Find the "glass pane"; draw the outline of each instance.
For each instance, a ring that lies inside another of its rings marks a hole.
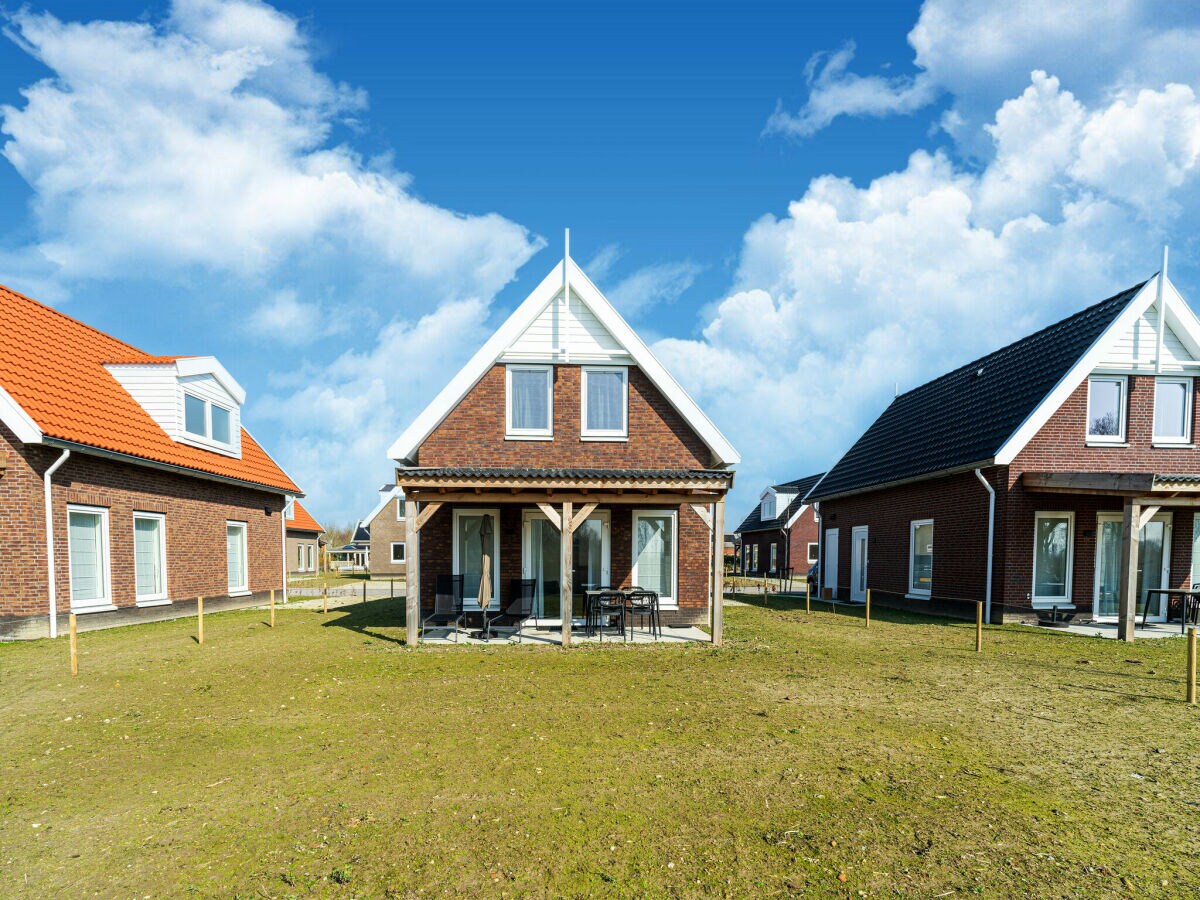
[[[588,371],[586,375],[587,401],[587,429],[593,430],[624,432],[623,414],[625,381],[623,372],[595,371]]]
[[[137,596],[147,596],[160,595],[164,592],[161,552],[161,540],[160,535],[161,521],[155,518],[136,518],[134,522],[135,528],[135,570],[136,592]]]
[[[1196,513],[1193,518],[1193,526],[1191,566],[1191,586],[1200,583],[1200,513]]]
[[[561,585],[560,581],[561,561],[561,538],[558,530],[545,519],[531,519],[530,567],[531,575],[536,581],[535,594],[535,615],[548,618],[558,617],[561,607]]]
[[[1034,587],[1035,597],[1042,599],[1065,599],[1068,568],[1069,519],[1042,517],[1037,519],[1035,531]]]
[[[206,405],[205,401],[190,394],[185,394],[185,429],[190,433],[202,436],[207,436],[206,417]]]
[[[1120,422],[1122,386],[1121,382],[1110,380],[1091,380],[1089,384],[1089,436],[1118,436],[1120,432]]]
[[[71,511],[69,515],[69,542],[71,597],[73,602],[81,602],[103,600],[105,596],[103,577],[102,544],[102,519],[101,514]]]
[[[673,517],[662,515],[647,515],[637,518],[635,545],[635,569],[638,586],[657,592],[661,597],[674,598],[672,578],[673,560]]]
[[[1140,616],[1146,608],[1146,590],[1162,589],[1162,571],[1164,551],[1165,523],[1158,521],[1150,521],[1142,530],[1138,558],[1138,580],[1136,612]],[[1157,595],[1152,600],[1151,615],[1157,615],[1164,597]]]
[[[526,430],[549,430],[548,384],[551,373],[547,370],[526,370],[514,369],[510,371],[511,385],[511,424],[513,429]]]
[[[245,565],[245,532],[242,526],[227,525],[227,574],[229,590],[242,590],[246,588]]]
[[[464,575],[464,599],[474,604],[478,605],[482,568],[482,555],[481,532],[484,515],[459,515],[456,535],[458,567],[456,574]],[[495,559],[493,561],[490,609],[497,609],[500,605],[495,582]],[[494,538],[488,553],[494,553]],[[492,528],[495,529],[495,516],[489,516],[492,520]]]
[[[211,407],[212,427],[212,439],[219,442],[227,444],[231,442],[231,421],[229,411],[221,407],[214,405]]]
[[[1156,382],[1154,418],[1154,437],[1183,438],[1187,435],[1186,413],[1187,401],[1187,387],[1182,382]]]
[[[1117,616],[1119,609],[1119,586],[1121,557],[1122,523],[1118,521],[1105,521],[1100,524],[1099,541],[1098,589],[1096,615],[1101,616]]]
[[[917,591],[930,591],[932,582],[933,542],[933,527],[931,523],[917,525],[914,530],[913,542],[912,577],[911,589]]]

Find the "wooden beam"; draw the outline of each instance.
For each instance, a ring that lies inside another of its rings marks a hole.
[[[399,485],[405,492],[443,488],[456,491],[494,490],[504,488],[534,489],[559,492],[638,490],[666,490],[677,491],[700,490],[727,490],[730,486],[730,478],[597,478],[593,479],[551,478],[532,476],[500,476],[478,479],[461,479],[446,477],[424,477],[414,475],[401,478]]]
[[[406,498],[405,507],[406,540],[406,642],[412,648],[418,644],[418,631],[420,612],[420,558],[419,531],[417,525],[419,514],[419,504],[414,500]]]
[[[713,517],[708,507],[703,505],[693,503],[691,505],[696,514],[700,517],[707,527],[711,530],[713,526]]]
[[[584,504],[574,516],[570,523],[569,530],[572,535],[581,526],[594,511],[598,505],[594,502],[589,502]]]
[[[712,573],[712,642],[714,646],[721,646],[723,641],[723,587],[724,565],[724,499],[714,503],[712,527],[713,568]]]
[[[562,520],[560,514],[550,503],[540,502],[536,504],[553,526],[560,531],[562,530]]]
[[[507,492],[507,488],[495,492],[478,495],[471,493],[455,493],[439,494],[431,489],[407,489],[406,496],[421,500],[442,501],[447,503],[496,504],[521,504],[533,506],[550,501],[551,496],[547,491],[529,490],[516,493]],[[675,506],[699,502],[696,495],[672,492],[646,494],[624,493],[603,493],[597,492],[586,495],[575,493],[563,493],[552,496],[556,503],[567,501],[580,504],[594,502],[600,505],[618,504]],[[704,498],[710,503],[725,495],[723,491],[712,491]]]
[[[1038,472],[1025,472],[1022,476],[1022,484],[1028,489],[1070,491],[1095,491],[1116,493],[1149,492],[1154,488],[1154,475],[1150,473]]]
[[[1138,521],[1139,533],[1153,517],[1159,513],[1160,506],[1143,506]]]
[[[442,506],[444,501],[433,501],[426,503],[425,507],[416,518],[415,524],[415,528],[418,533],[428,521]]]
[[[562,623],[561,636],[561,647],[570,648],[573,604],[573,589],[572,585],[573,565],[573,530],[572,501],[568,500],[563,502],[561,514],[562,529],[561,536],[560,611]]]
[[[1140,506],[1132,500],[1127,500],[1124,507],[1122,527],[1122,544],[1118,604],[1118,639],[1124,641],[1133,641],[1136,619],[1137,577],[1140,536]]]

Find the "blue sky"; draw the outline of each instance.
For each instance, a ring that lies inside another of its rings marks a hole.
[[[1151,274],[1163,241],[1171,241],[1175,282],[1193,296],[1196,175],[1200,157],[1200,40],[1195,13],[1176,3],[1017,3],[998,14],[986,3],[689,4],[273,3],[245,0],[180,0],[176,3],[104,4],[52,2],[10,12],[0,52],[0,280],[155,353],[215,353],[249,390],[248,426],[308,490],[317,517],[343,522],[367,511],[389,471],[385,447],[501,318],[557,262],[566,225],[577,257],[743,452],[732,518],[738,518],[762,486],[827,467],[900,386],[907,387]]]

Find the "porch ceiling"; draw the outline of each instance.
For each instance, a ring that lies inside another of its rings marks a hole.
[[[1106,495],[1115,497],[1136,498],[1158,505],[1179,505],[1200,506],[1200,475],[1114,472],[1023,472],[1022,485],[1028,491],[1069,494]]]

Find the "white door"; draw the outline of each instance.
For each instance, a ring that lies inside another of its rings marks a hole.
[[[858,602],[865,602],[867,586],[868,554],[868,526],[857,526],[852,529],[851,585],[850,600]]]
[[[1141,529],[1138,559],[1136,614],[1141,617],[1149,600],[1151,607],[1147,622],[1166,622],[1166,599],[1162,594],[1148,598],[1146,592],[1167,587],[1170,583],[1171,513],[1158,513]],[[1093,616],[1098,619],[1116,621],[1119,613],[1119,585],[1121,561],[1122,514],[1102,513],[1098,515],[1096,565]]]
[[[536,580],[534,614],[537,624],[561,624],[561,582],[562,550],[560,533],[541,512],[527,510],[524,514],[522,548],[522,576]],[[574,531],[572,547],[572,588],[576,597],[585,591],[610,585],[610,515],[608,511],[597,511]]]
[[[838,538],[839,532],[838,528],[826,529],[824,544],[824,557],[821,568],[823,587],[830,589],[836,596],[837,588],[838,566]]]

